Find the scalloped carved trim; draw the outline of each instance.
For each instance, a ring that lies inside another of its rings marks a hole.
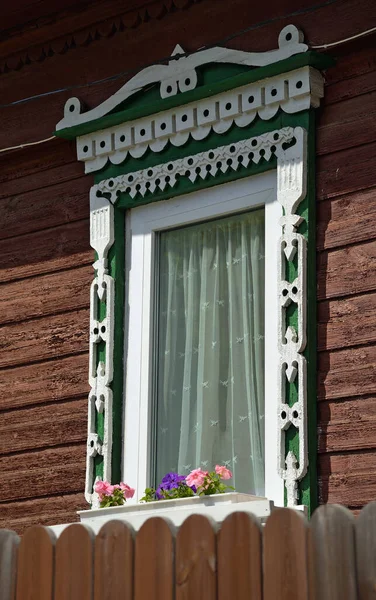
[[[90,26],[80,27],[72,31],[72,18],[66,18],[61,21],[36,28],[26,32],[22,32],[2,42],[0,62],[0,74],[20,69],[34,62],[40,62],[57,54],[62,54],[81,46],[86,46],[103,38],[109,38],[118,33],[128,29],[136,28],[154,19],[160,19],[175,10],[182,10],[204,0],[155,0],[147,4],[119,15],[115,14],[110,16],[96,13]],[[88,11],[83,11],[82,25],[88,22]],[[23,49],[19,51],[20,36],[24,45]],[[64,31],[64,22],[66,26]]]
[[[163,191],[167,188],[173,188],[179,178],[188,178],[193,185],[199,179],[204,179],[217,176],[232,170],[237,171],[246,167],[251,163],[258,164],[261,159],[268,161],[274,156],[278,158],[286,153],[283,149],[284,144],[293,142],[295,131],[291,126],[281,129],[266,133],[256,137],[248,138],[232,144],[215,148],[211,150],[145,169],[102,181],[94,187],[99,193],[110,193],[110,201],[115,204],[120,191],[127,193],[133,198],[139,195],[143,197],[148,193],[152,194],[159,191]]]
[[[268,120],[275,116],[280,109],[287,113],[292,113],[318,106],[323,95],[323,79],[320,73],[311,67],[305,67],[258,82],[206,99],[154,115],[79,137],[77,141],[77,158],[85,163],[85,172],[90,173],[103,168],[109,160],[113,164],[121,164],[129,154],[135,158],[141,158],[149,148],[152,152],[161,152],[168,143],[179,148],[191,138],[201,140],[205,138],[213,131],[218,134],[225,133],[234,123],[241,128],[249,126],[257,116],[264,120]]]

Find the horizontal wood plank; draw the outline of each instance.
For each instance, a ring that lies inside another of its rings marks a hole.
[[[341,401],[334,401],[320,402],[318,405],[318,448],[319,452],[340,452],[376,448],[376,396],[367,396]]]
[[[3,239],[38,231],[70,222],[89,218],[89,193],[91,182],[90,177],[82,177],[65,182],[9,197],[0,200],[0,208],[2,223],[2,227],[0,231],[0,238]]]
[[[319,353],[318,358],[318,372],[317,376],[318,396],[318,400],[344,398],[361,395],[376,394],[376,345],[365,346],[338,351],[327,351]]]
[[[77,522],[79,519],[75,511],[88,509],[89,507],[84,498],[83,492],[53,496],[28,500],[0,503],[0,527],[13,530],[21,534],[28,528],[34,525],[42,525],[46,526],[66,523]]]
[[[323,103],[323,111],[328,106],[332,104],[338,103],[344,100],[372,92],[376,89],[376,53],[374,49],[368,47],[361,50],[356,57],[357,62],[351,60],[351,54],[346,53],[344,60],[348,69],[343,73],[343,77],[334,82],[332,82],[326,78],[326,82]],[[336,78],[341,77],[341,71],[342,65],[338,61],[335,69],[330,69],[330,77],[335,76]]]
[[[342,151],[318,157],[316,165],[317,169],[316,186],[318,200],[321,200],[358,191],[364,189],[374,187],[375,183],[374,166],[376,159],[376,141],[359,147],[347,149]]]
[[[16,452],[39,448],[52,447],[70,443],[85,442],[87,433],[87,396],[80,399],[47,405],[39,406],[21,410],[13,410],[0,413],[0,456],[12,452]]]
[[[376,341],[376,293],[363,295],[337,300],[326,301],[319,303],[318,310],[318,350],[338,349],[345,347],[361,345],[371,343]]]
[[[89,389],[88,382],[88,354],[85,353],[65,358],[60,357],[54,360],[8,369],[0,372],[0,410],[22,407],[63,400],[87,395]]]
[[[332,120],[328,117],[328,123],[318,128],[317,133],[317,155],[322,155],[360,146],[365,144],[372,143],[376,137],[376,127],[375,123],[376,111],[374,107],[375,99],[372,93],[373,110],[370,110],[366,113],[354,115],[352,118],[344,116],[342,121]],[[341,105],[334,104],[336,108]],[[372,96],[370,94],[365,96]]]
[[[319,254],[317,263],[318,299],[326,299],[376,290],[376,239],[365,243],[346,247],[342,249],[330,251],[325,251]]]
[[[351,245],[355,243],[371,240],[376,238],[376,230],[375,226],[376,218],[376,187],[370,189],[350,194],[337,198],[331,199],[318,203],[317,208],[317,247],[319,250],[328,249],[333,249],[340,246]]]
[[[375,125],[374,125],[376,109],[376,91],[372,91],[365,94],[345,99],[340,102],[327,106],[320,112],[320,116],[318,120],[316,152],[320,155],[345,149],[375,141]]]
[[[338,503],[352,507],[359,507],[374,500],[376,496],[376,452],[372,451],[365,451],[361,452],[340,454],[321,454],[318,458],[318,471],[319,497],[320,503]]]
[[[2,285],[2,293],[0,317],[0,325],[15,322],[20,323],[22,320],[70,311],[73,307],[77,309],[87,307],[89,303],[90,286],[94,273],[93,268],[88,265],[83,267],[46,275],[30,278],[26,281],[14,281]]]
[[[84,167],[77,159],[74,141],[70,142],[59,139],[58,142],[51,141],[36,147],[31,154],[29,148],[14,151],[2,155],[2,169],[0,175],[0,198],[6,198],[29,192],[65,182],[69,182],[84,177]]]
[[[0,502],[67,493],[79,492],[84,490],[86,451],[86,443],[61,447],[0,457],[1,484],[0,489]]]
[[[87,264],[92,261],[94,255],[89,243],[89,219],[80,221],[10,239],[0,241],[0,282],[4,282],[56,271],[60,271],[68,268]]]
[[[33,361],[38,361],[86,351],[88,346],[89,326],[89,309],[82,309],[77,311],[4,326],[0,328],[0,367],[26,364]]]
[[[373,72],[376,71],[376,53],[373,37],[369,36],[350,44],[339,45],[335,51],[336,65],[325,72],[326,87],[325,94],[325,102],[336,102],[347,96],[340,92],[335,94],[335,89],[341,86],[346,87],[346,92],[351,95],[352,86],[356,95],[361,93],[354,80],[361,76],[365,76],[373,81]]]

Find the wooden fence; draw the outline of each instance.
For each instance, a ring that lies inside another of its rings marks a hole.
[[[231,514],[219,528],[203,516],[191,515],[176,533],[168,522],[158,517],[148,520],[136,535],[121,521],[108,522],[96,536],[87,528],[81,525],[68,526],[57,540],[50,530],[41,526],[31,527],[20,540],[15,532],[0,530],[0,600],[262,600],[376,600],[376,501],[366,506],[356,519],[349,510],[339,506],[329,505],[317,509],[310,523],[299,513],[286,509],[275,509],[262,529],[255,518],[243,512]]]

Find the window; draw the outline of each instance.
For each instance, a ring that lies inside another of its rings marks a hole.
[[[276,172],[272,172],[161,202],[133,209],[128,212],[126,262],[128,269],[126,360],[125,420],[123,472],[134,482],[139,493],[169,470],[176,469],[183,473],[198,466],[209,468],[218,463],[226,463],[234,473],[234,484],[237,490],[266,496],[279,503],[283,503],[283,485],[275,469],[277,412],[275,372],[278,359],[276,350],[278,298],[276,260],[281,208],[276,198]]]

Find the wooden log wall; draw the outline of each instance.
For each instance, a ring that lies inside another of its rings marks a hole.
[[[88,193],[92,178],[83,176],[83,166],[76,161],[74,143],[57,140],[41,145],[0,154],[0,526],[20,531],[34,523],[48,524],[75,520],[75,510],[85,507],[82,492],[84,486],[88,343],[88,289],[92,275],[88,220]],[[374,223],[376,212],[376,47],[374,34],[334,48],[330,52],[338,61],[326,74],[325,100],[318,116],[317,154],[318,435],[320,502],[340,502],[356,510],[376,496],[376,230]],[[128,8],[115,0],[88,2],[55,1],[38,3],[38,13],[21,23],[23,12],[8,4],[3,16],[9,29],[0,43],[0,149],[49,137],[62,114],[65,101],[75,94],[92,108],[113,93],[126,81],[126,75],[117,80],[40,97],[26,103],[9,104],[28,97],[100,80],[116,73],[135,70],[170,53],[177,42],[188,50],[220,42],[237,31],[250,30],[221,43],[242,50],[268,50],[276,46],[279,30],[290,22],[302,28],[310,45],[326,44],[368,29],[376,19],[375,0],[289,0],[252,4],[244,0],[222,0],[132,0]]]

